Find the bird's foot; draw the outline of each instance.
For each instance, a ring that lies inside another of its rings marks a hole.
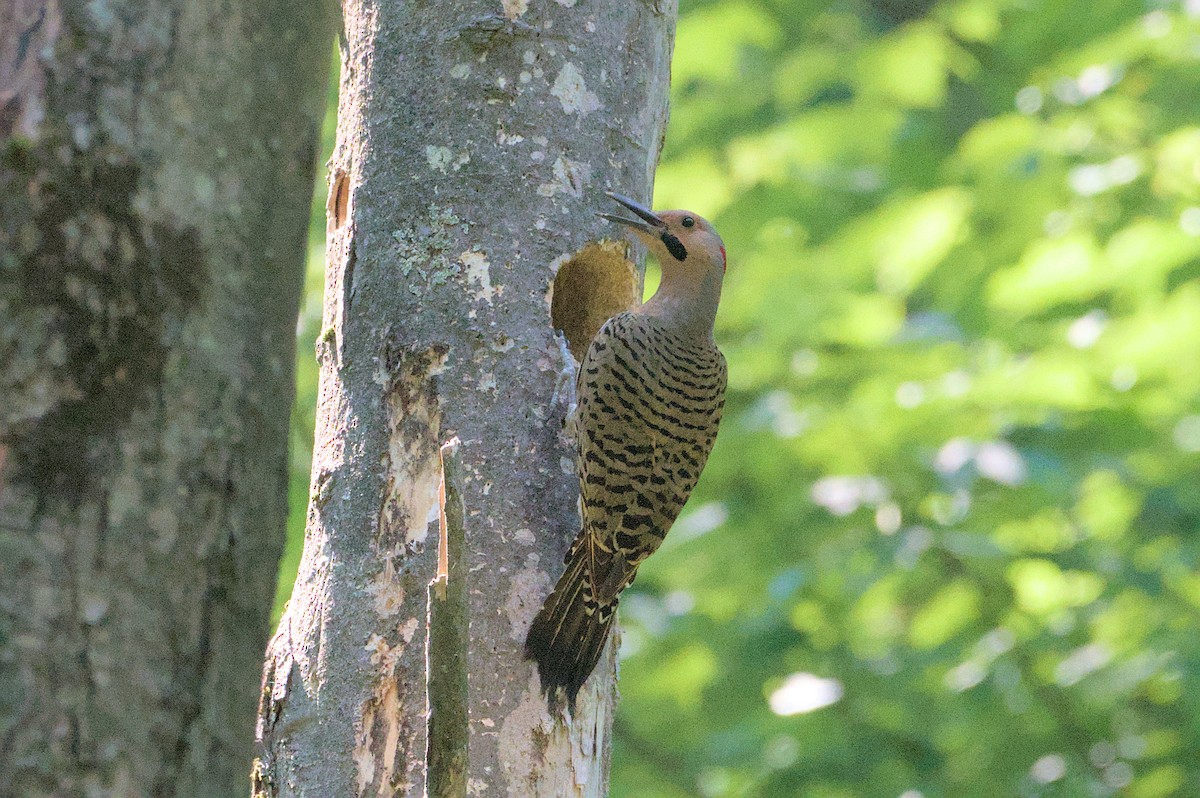
[[[568,421],[574,416],[577,405],[577,398],[576,387],[578,375],[578,366],[571,352],[564,334],[561,330],[555,330],[554,336],[563,364],[557,376],[554,390],[551,400],[551,404],[561,401],[567,406],[566,416]]]

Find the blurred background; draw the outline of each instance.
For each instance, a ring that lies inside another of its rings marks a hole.
[[[682,0],[675,56],[672,112],[654,206],[690,208],[712,219],[728,243],[729,269],[716,335],[731,364],[728,408],[717,448],[684,515],[622,601],[623,647],[611,794],[624,798],[759,796],[946,798],[1005,796],[1200,796],[1200,20],[1200,0]],[[307,297],[299,328],[298,397],[293,423],[290,537],[278,602],[288,596],[302,546],[317,377],[311,346],[321,327],[324,179],[314,202]],[[331,92],[325,151],[332,149],[335,97]]]

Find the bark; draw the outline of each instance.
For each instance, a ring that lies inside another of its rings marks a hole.
[[[0,507],[0,796],[209,796],[245,793],[261,655],[284,528],[287,422],[291,400],[293,349],[311,184],[336,7],[270,0],[0,0]]]
[[[605,317],[634,300],[638,280],[624,244],[601,241],[615,232],[594,214],[607,206],[605,187],[648,198],[664,127],[675,4],[578,2],[353,0],[345,3],[338,141],[331,164],[324,332],[320,338],[321,382],[306,545],[295,588],[266,662],[255,787],[262,795],[602,795],[606,792],[610,729],[615,693],[615,641],[572,716],[548,710],[522,649],[525,630],[562,568],[562,557],[579,526],[573,450],[561,437],[563,406],[551,401],[561,360],[552,337],[551,307],[578,350]],[[447,473],[448,579],[437,584],[440,444],[454,436],[462,439]],[[462,552],[455,552],[455,501],[462,504]],[[460,589],[465,612],[453,605]],[[465,684],[455,658],[466,663]]]

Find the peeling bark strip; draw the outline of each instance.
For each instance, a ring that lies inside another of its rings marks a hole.
[[[468,679],[466,665],[468,645],[468,618],[465,561],[465,522],[455,441],[442,446],[442,484],[438,575],[429,587],[427,702],[427,795],[431,798],[466,798],[468,767]]]
[[[256,782],[280,797],[463,795],[460,758],[469,751],[464,790],[471,796],[600,796],[606,792],[616,638],[578,702],[574,719],[549,713],[521,648],[528,625],[562,567],[562,556],[578,528],[573,452],[561,438],[563,408],[550,402],[561,359],[551,334],[551,288],[557,268],[582,253],[553,298],[555,319],[569,318],[581,338],[604,302],[622,305],[634,294],[623,245],[590,244],[612,233],[595,215],[607,187],[644,196],[650,189],[664,125],[675,3],[533,3],[490,0],[432,0],[415,13],[402,0],[346,0],[337,146],[331,162],[324,328],[319,349],[322,368],[310,510],[304,556],[287,613],[268,652]],[[456,435],[464,442],[446,471],[463,504],[463,578],[456,579],[451,536],[445,605],[439,599],[437,553],[439,445]],[[456,668],[466,622],[466,742],[460,742],[462,689]],[[463,616],[451,604],[457,587],[465,589]],[[607,285],[604,298],[587,293],[592,285]]]
[[[283,537],[287,422],[292,392],[291,367],[315,145],[320,127],[327,44],[333,29],[333,8],[317,4],[298,14],[280,0],[248,0],[233,14],[216,0],[9,0],[0,5],[0,364],[0,590],[0,795],[229,795],[244,790],[257,656],[266,635],[273,578]]]
[[[416,689],[393,671],[419,629],[427,625],[431,611],[426,595],[423,607],[413,609],[414,599],[421,599],[422,580],[408,564],[436,557],[437,545],[429,546],[429,526],[437,524],[440,507],[438,499],[442,475],[439,434],[441,423],[438,374],[444,369],[447,347],[438,343],[425,348],[403,349],[394,333],[390,333],[379,358],[378,379],[383,382],[388,438],[386,481],[373,550],[384,566],[366,588],[373,597],[377,631],[366,641],[378,666],[370,697],[361,705],[362,718],[355,744],[358,794],[386,794],[396,785],[416,777],[426,746],[418,731],[426,711],[427,688]],[[424,654],[418,649],[402,664],[414,663]]]

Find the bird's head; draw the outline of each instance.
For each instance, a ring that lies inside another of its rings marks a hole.
[[[723,274],[726,266],[726,254],[724,244],[712,225],[702,217],[685,209],[655,212],[627,197],[611,192],[605,194],[632,212],[638,218],[631,218],[605,213],[599,214],[604,218],[630,228],[655,256],[659,262],[666,280],[669,276],[686,276],[700,282],[711,273]]]

